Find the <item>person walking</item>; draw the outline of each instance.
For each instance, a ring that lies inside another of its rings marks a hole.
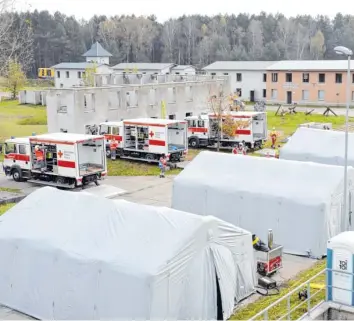
[[[160,174],[160,178],[165,178],[165,172],[167,164],[166,155],[164,154],[162,154],[159,161]]]
[[[272,143],[272,144],[271,148],[275,149],[276,147],[276,142],[278,137],[278,133],[276,131],[274,126],[270,134],[271,139]]]

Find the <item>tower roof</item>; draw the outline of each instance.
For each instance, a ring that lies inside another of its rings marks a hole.
[[[113,55],[103,48],[99,42],[95,42],[91,47],[92,48],[82,55],[84,57],[113,57],[111,56]]]

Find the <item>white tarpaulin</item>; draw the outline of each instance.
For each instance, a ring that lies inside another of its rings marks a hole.
[[[172,202],[172,208],[201,215],[212,215],[256,234],[266,242],[268,229],[273,229],[275,242],[284,246],[284,252],[301,255],[309,254],[318,257],[326,254],[326,243],[329,238],[347,229],[349,218],[342,214],[343,188],[343,167],[301,162],[210,152],[201,152],[174,180]],[[351,166],[348,170],[349,185],[353,186],[354,178],[354,170]]]
[[[255,270],[251,234],[213,217],[203,217],[170,209],[131,203],[123,200],[115,201],[97,197],[83,193],[66,192],[46,187],[34,192],[0,218],[0,303],[39,319],[73,320],[114,319],[136,320],[217,319],[217,273],[225,319],[233,312],[234,303],[252,293],[255,285]]]
[[[337,131],[306,128],[298,128],[291,138],[279,151],[279,158],[282,159],[302,161],[307,161],[332,165],[344,165],[345,136],[344,132]],[[348,165],[354,166],[354,133],[349,133]]]

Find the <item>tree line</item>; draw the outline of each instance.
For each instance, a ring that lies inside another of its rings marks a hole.
[[[191,64],[201,68],[217,60],[297,60],[340,59],[332,50],[338,44],[354,49],[354,16],[337,14],[334,19],[324,16],[313,17],[306,15],[288,18],[281,14],[274,15],[263,13],[256,15],[243,14],[233,15],[217,15],[212,17],[199,15],[185,16],[159,23],[155,16],[143,17],[121,15],[112,17],[95,16],[88,20],[78,20],[72,16],[67,16],[59,12],[52,14],[46,11],[38,11],[22,13],[8,13],[0,10],[0,65],[5,65],[5,61],[10,57],[18,59],[23,65],[29,76],[35,77],[39,67],[50,67],[61,62],[73,62],[84,61],[82,54],[89,49],[93,42],[98,41],[113,54],[111,64],[123,62],[169,62],[179,64]]]

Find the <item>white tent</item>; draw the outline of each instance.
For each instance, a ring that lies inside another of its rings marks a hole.
[[[279,158],[282,159],[302,161],[308,161],[332,165],[344,165],[344,156],[345,132],[307,128],[298,128],[291,138],[279,151]],[[354,133],[349,133],[348,165],[354,166]]]
[[[326,254],[326,241],[347,228],[348,224],[347,216],[342,215],[343,173],[342,167],[310,163],[210,152],[201,152],[174,180],[172,202],[172,208],[201,215],[212,215],[256,234],[266,242],[268,229],[273,229],[275,242],[284,246],[285,252],[300,255],[310,255],[318,257]],[[348,182],[353,188],[354,178],[354,170],[351,166],[348,171]]]
[[[113,319],[137,320],[216,319],[218,307],[224,311],[224,318],[228,318],[233,310],[235,302],[249,295],[254,291],[255,279],[252,242],[250,233],[212,217],[203,218],[199,216],[174,210],[131,203],[123,200],[115,201],[97,197],[83,193],[65,192],[47,187],[34,192],[0,218],[0,303],[14,309],[39,319],[73,320]],[[217,304],[221,296],[222,304]]]

